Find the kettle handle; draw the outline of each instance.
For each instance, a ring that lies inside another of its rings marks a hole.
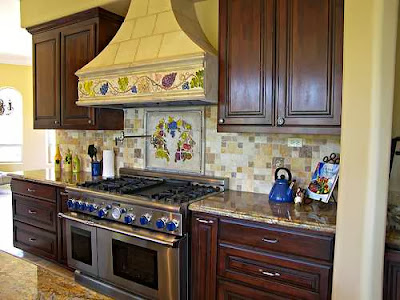
[[[282,170],[283,170],[287,173],[288,177],[288,181],[291,181],[292,179],[292,175],[289,169],[281,167],[282,168],[277,168],[275,172],[275,180],[278,180],[278,172]]]

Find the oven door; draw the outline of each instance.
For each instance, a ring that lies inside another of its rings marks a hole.
[[[67,249],[67,261],[69,266],[82,272],[96,276],[98,276],[97,253],[97,237],[96,228],[82,223],[66,219],[66,227]]]
[[[169,299],[173,300],[182,299],[187,299],[187,241],[186,237],[181,238],[176,245],[170,246],[160,243],[155,239],[151,241],[98,228],[98,254],[101,259],[104,259],[104,264],[99,264],[99,276],[112,283],[135,293],[151,299]]]

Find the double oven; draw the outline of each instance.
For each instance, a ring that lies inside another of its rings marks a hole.
[[[98,288],[106,285],[107,294],[121,298],[136,298],[132,295],[139,295],[140,299],[158,299],[175,300],[188,298],[188,242],[186,236],[180,237],[108,221],[95,219],[75,212],[69,212],[59,215],[66,221],[67,253],[68,265],[77,270],[75,278],[90,287],[102,291]],[[113,289],[117,294],[112,294]]]

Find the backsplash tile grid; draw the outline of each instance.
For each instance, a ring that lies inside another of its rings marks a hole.
[[[305,135],[295,136],[303,139],[303,148],[291,148],[287,146],[289,135],[277,134],[243,133],[217,133],[217,106],[208,106],[205,111],[206,119],[205,171],[206,175],[215,176],[230,177],[230,189],[263,193],[268,193],[273,185],[275,168],[280,167],[288,167],[292,172],[293,176],[301,186],[307,186],[316,165],[323,157],[333,152],[340,153],[340,140],[339,136]],[[99,151],[99,159],[103,149],[114,149],[116,156],[116,164],[118,168],[123,167],[144,168],[145,139],[126,139],[123,145],[115,146],[114,138],[120,135],[120,131],[89,131],[57,130],[57,141],[63,154],[69,149],[80,156],[83,170],[90,171],[90,159],[87,154],[87,145],[94,143]],[[125,134],[144,135],[144,109],[126,109],[125,114]]]

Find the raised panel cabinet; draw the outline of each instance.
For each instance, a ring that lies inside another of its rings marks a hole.
[[[273,125],[273,77],[274,41],[274,0],[220,0],[220,51],[219,57],[220,69],[219,92],[219,124],[230,125],[244,125],[248,124]]]
[[[192,289],[192,300],[213,300],[216,296],[216,283],[217,253],[217,241],[218,219],[213,217],[197,214],[194,215],[192,221],[191,252],[192,262],[191,260],[192,278],[191,283]]]
[[[384,280],[383,285],[384,289],[383,294],[383,300],[400,300],[400,251],[387,249],[385,253],[384,274]]]
[[[95,8],[33,27],[27,28],[33,37],[33,62],[34,84],[34,129],[102,129],[106,130],[123,129],[123,111],[103,108],[96,108],[80,107],[75,104],[78,99],[78,77],[74,74],[93,59],[112,39],[123,21],[123,18],[100,8]]]
[[[220,0],[219,55],[219,99],[218,132],[253,132],[319,134],[339,134],[341,122],[343,29],[343,0]]]

